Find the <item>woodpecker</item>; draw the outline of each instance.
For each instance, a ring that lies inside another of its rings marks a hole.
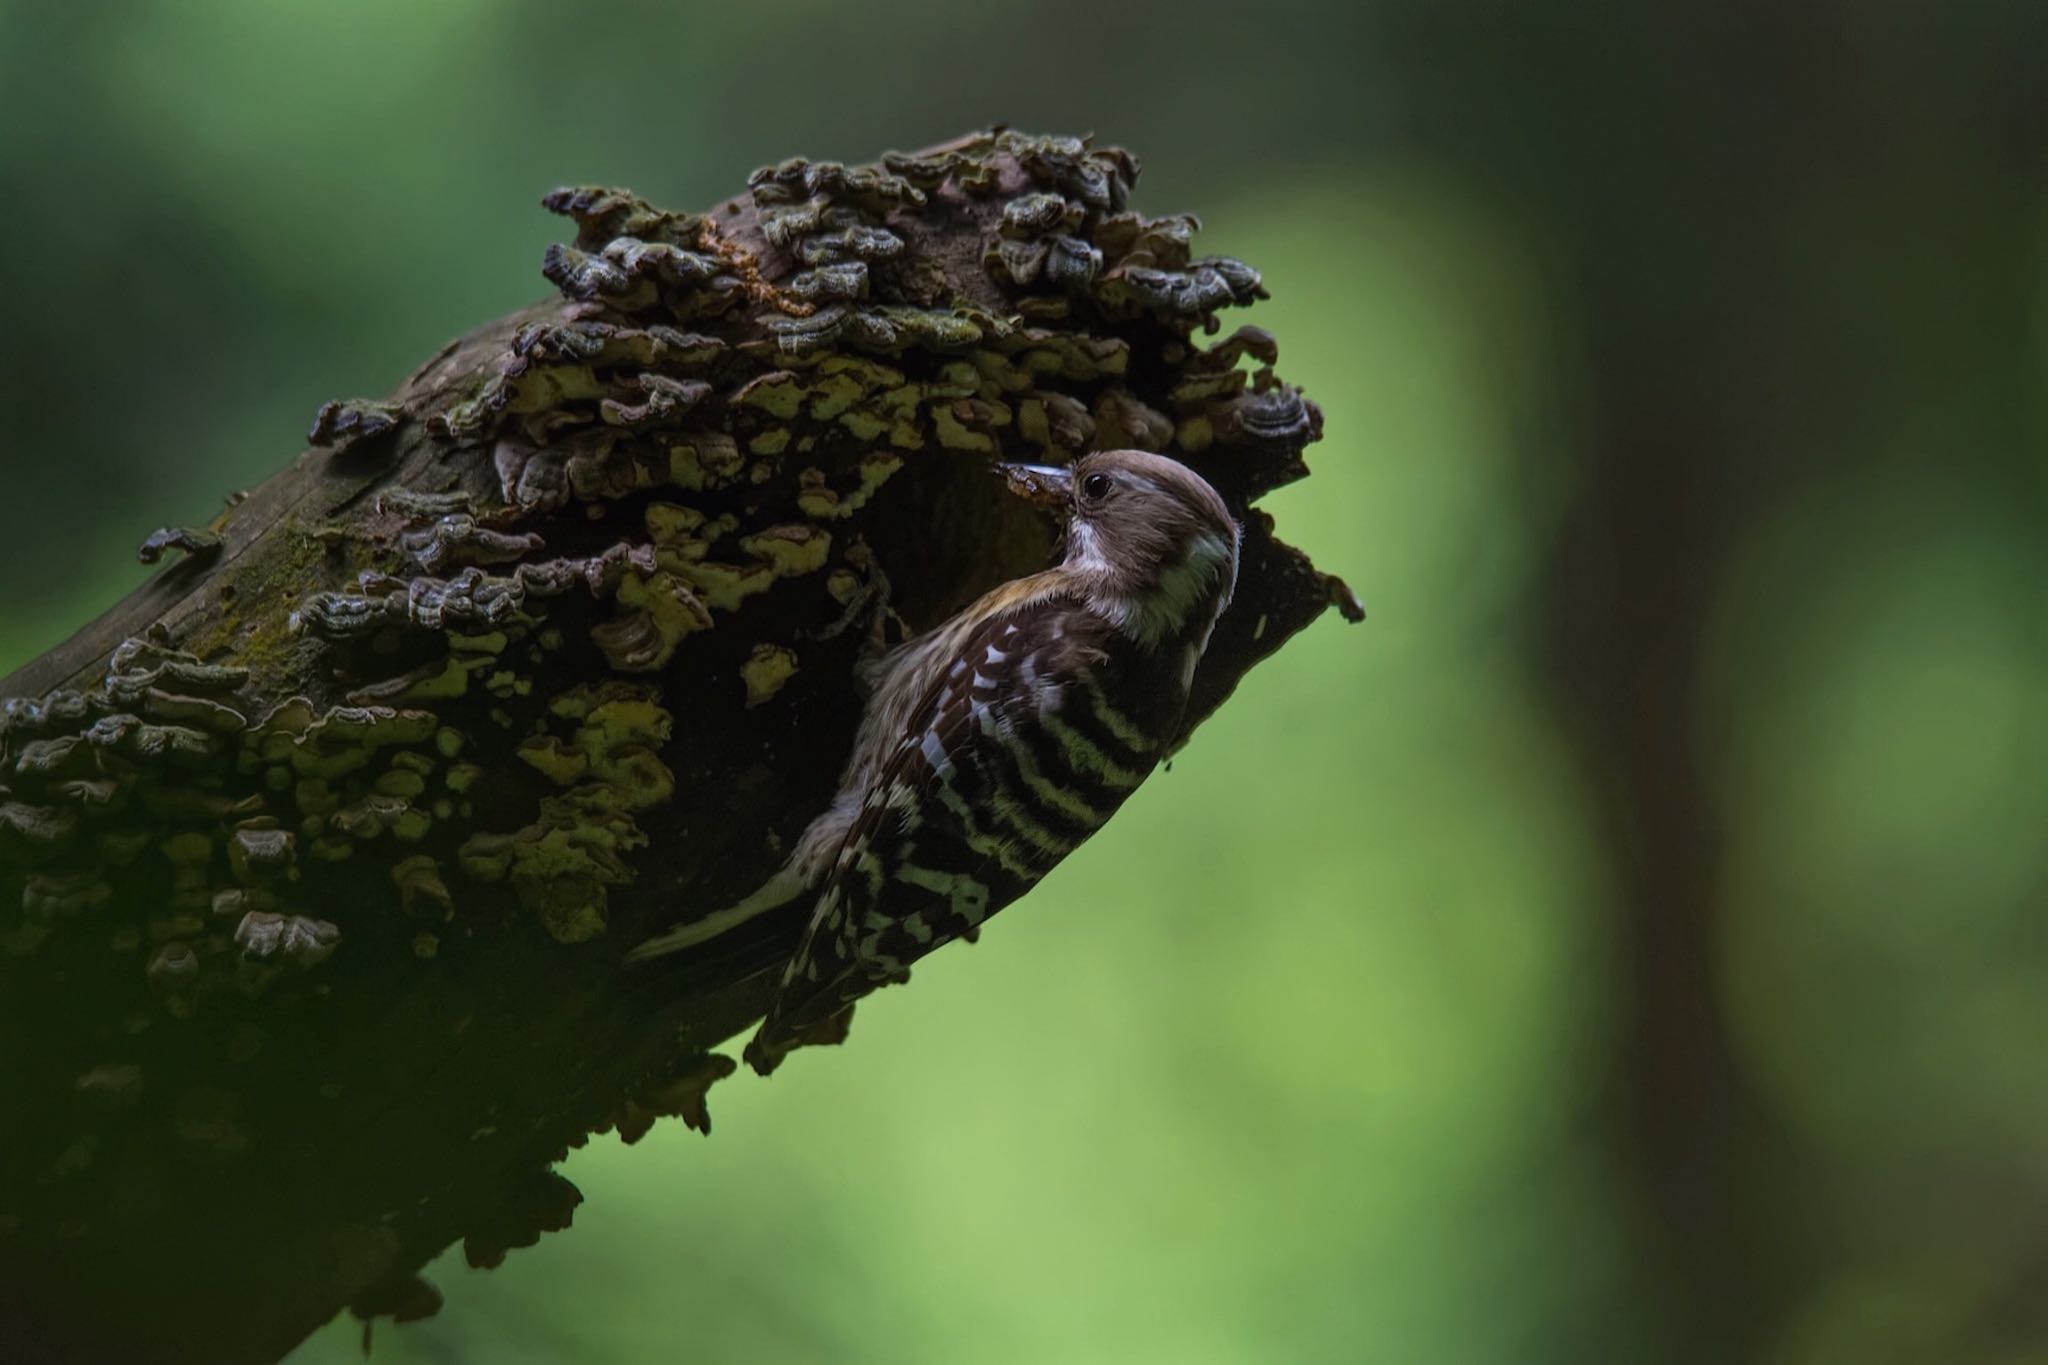
[[[1089,454],[1072,467],[1003,466],[1017,492],[1068,509],[1063,559],[1056,567],[1001,585],[937,627],[868,664],[870,696],[837,796],[800,838],[785,866],[755,895],[640,945],[629,956],[641,960],[686,949],[808,893],[816,896],[809,923],[746,1059],[763,1075],[874,988],[907,978],[910,963],[957,937],[973,937],[988,917],[1020,896],[1102,825],[1153,769],[1180,732],[1192,678],[1236,583],[1241,529],[1214,488],[1187,467],[1162,455],[1120,449]]]

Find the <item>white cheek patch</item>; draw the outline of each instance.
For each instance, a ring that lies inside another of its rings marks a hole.
[[[1077,517],[1071,523],[1069,529],[1070,552],[1068,558],[1071,565],[1095,569],[1105,569],[1109,566],[1102,554],[1095,529],[1090,523]]]

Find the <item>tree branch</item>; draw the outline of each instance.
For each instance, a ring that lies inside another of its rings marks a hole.
[[[634,1138],[664,1112],[706,1127],[702,1091],[731,1066],[708,1050],[758,1018],[806,908],[798,905],[660,969],[621,971],[623,950],[659,928],[751,890],[828,797],[859,715],[852,671],[879,584],[910,628],[931,626],[984,589],[1046,563],[1054,531],[988,471],[997,458],[1067,459],[1090,447],[1169,448],[1201,470],[1248,519],[1242,586],[1198,676],[1195,714],[1207,715],[1250,666],[1347,593],[1276,539],[1252,499],[1297,476],[1320,414],[1272,373],[1273,340],[1253,327],[1203,349],[1216,310],[1263,295],[1248,266],[1190,256],[1191,219],[1145,219],[1125,207],[1137,163],[1124,152],[1004,132],[861,168],[795,161],[756,174],[750,191],[707,215],[664,213],[621,191],[558,191],[545,201],[578,229],[544,264],[560,296],[453,341],[385,400],[323,407],[306,453],[203,531],[153,538],[152,552],[184,556],[75,637],[1,685],[0,875],[7,1173],[0,1191],[0,1333],[25,1359],[273,1361],[340,1309],[417,1316],[438,1302],[416,1270],[456,1239],[480,1265],[567,1223],[577,1195],[549,1166],[596,1129]]]

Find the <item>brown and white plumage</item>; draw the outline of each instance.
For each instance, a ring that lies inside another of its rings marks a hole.
[[[779,874],[748,900],[639,946],[636,959],[688,948],[810,891],[817,895],[811,921],[747,1058],[764,1074],[799,1040],[879,985],[904,978],[912,961],[978,926],[1025,891],[1105,822],[1154,767],[1181,725],[1192,674],[1236,582],[1239,528],[1211,486],[1170,458],[1131,450],[1088,455],[1071,470],[1035,470],[1020,477],[1059,494],[1071,507],[1062,564],[1000,586],[935,629],[893,650],[872,666],[874,689],[834,805],[811,824]]]

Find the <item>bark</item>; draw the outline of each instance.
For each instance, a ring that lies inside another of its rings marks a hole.
[[[1004,132],[861,168],[796,161],[755,174],[750,191],[706,215],[664,213],[620,191],[560,190],[544,201],[578,228],[543,267],[560,295],[451,343],[387,398],[323,407],[306,453],[207,528],[153,536],[144,553],[178,557],[159,577],[1,686],[0,918],[7,1168],[0,1192],[0,1334],[18,1359],[274,1361],[340,1309],[412,1317],[438,1305],[416,1271],[456,1239],[480,1265],[567,1223],[579,1196],[550,1166],[595,1130],[636,1138],[660,1114],[709,1129],[703,1092],[732,1065],[709,1050],[759,1017],[806,906],[657,968],[623,970],[620,956],[644,935],[751,890],[830,793],[860,711],[853,669],[884,596],[897,632],[929,627],[988,586],[1045,564],[1056,529],[1008,493],[989,465],[1123,445],[1172,450],[1206,474],[1248,520],[1244,578],[1197,680],[1196,717],[1219,705],[1246,669],[1347,593],[1274,538],[1252,499],[1297,476],[1321,415],[1273,373],[1273,339],[1251,327],[1204,347],[1216,311],[1263,295],[1248,266],[1190,254],[1191,219],[1145,219],[1125,207],[1137,163],[1122,151]]]

